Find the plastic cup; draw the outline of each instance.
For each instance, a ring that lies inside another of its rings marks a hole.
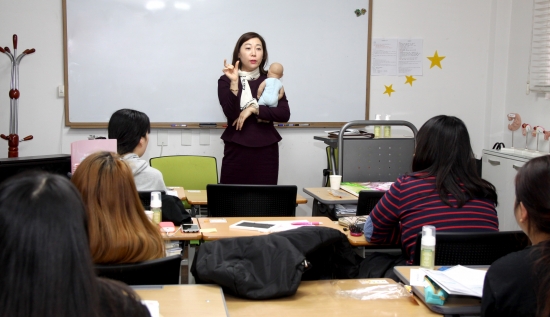
[[[330,175],[330,185],[331,189],[336,190],[340,189],[340,187],[342,176],[340,175]]]

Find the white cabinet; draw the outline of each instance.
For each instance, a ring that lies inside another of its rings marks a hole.
[[[483,150],[482,161],[482,178],[492,183],[496,188],[498,196],[498,203],[497,210],[499,221],[499,227],[500,231],[504,231],[521,230],[516,222],[514,215],[515,189],[515,177],[520,167],[533,157],[510,153],[503,153],[497,150]]]

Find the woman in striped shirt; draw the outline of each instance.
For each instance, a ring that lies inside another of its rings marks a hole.
[[[468,131],[462,120],[451,116],[440,115],[432,118],[425,123],[418,132],[415,152],[412,164],[412,173],[399,177],[371,212],[364,229],[365,237],[372,244],[397,244],[401,241],[404,259],[408,265],[413,263],[416,236],[424,225],[434,225],[437,231],[454,232],[498,231],[498,220],[495,208],[497,204],[497,195],[494,186],[480,177],[476,170],[475,159],[471,146]]]

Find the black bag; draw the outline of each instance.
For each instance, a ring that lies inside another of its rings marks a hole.
[[[195,278],[197,284],[218,284],[226,291],[236,296],[251,299],[266,299],[283,297],[295,294],[301,280],[310,280],[318,278],[354,278],[357,273],[357,261],[345,235],[335,229],[315,226],[306,226],[301,228],[259,236],[232,238],[222,239],[202,244],[196,254],[191,268],[191,272]]]
[[[186,211],[182,202],[179,198],[171,195],[162,195],[162,221],[168,221],[172,222],[177,226],[186,223],[193,223],[190,214]]]

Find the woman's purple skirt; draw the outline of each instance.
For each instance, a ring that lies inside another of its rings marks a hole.
[[[277,185],[278,179],[279,160],[278,143],[262,147],[248,147],[236,143],[224,141],[224,156],[222,162],[220,184],[241,184],[264,185]]]

